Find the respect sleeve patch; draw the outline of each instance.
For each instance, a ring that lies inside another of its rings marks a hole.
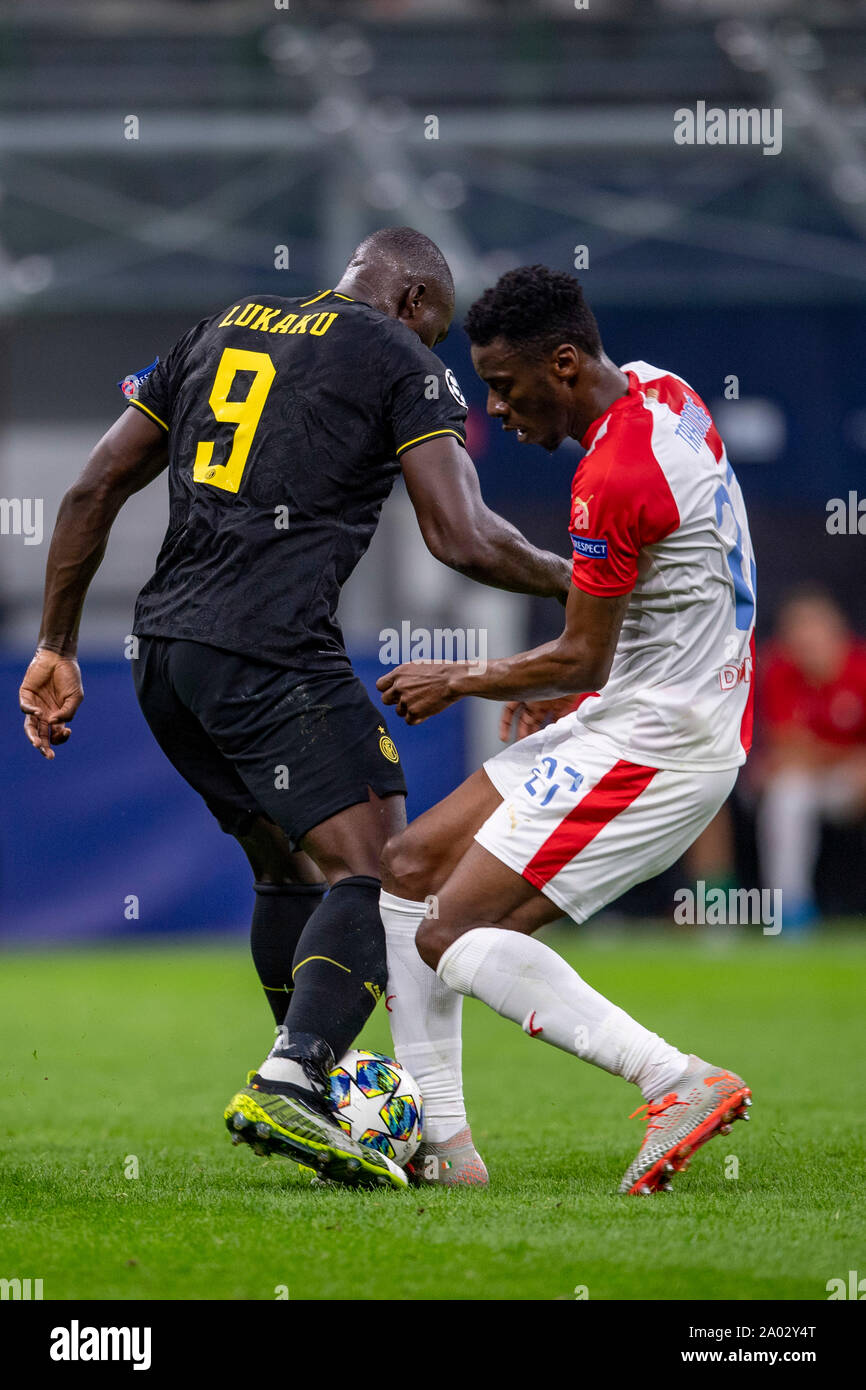
[[[116,384],[127,399],[137,400],[143,383],[159,364],[159,356],[150,365],[136,372],[132,372]]]
[[[594,559],[602,559],[608,557],[608,543],[606,539],[577,536],[570,532],[574,552],[582,557]]]

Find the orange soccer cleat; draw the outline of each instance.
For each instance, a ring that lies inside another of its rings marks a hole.
[[[630,1119],[642,1114],[647,1122],[647,1131],[637,1156],[624,1175],[619,1191],[633,1195],[647,1195],[658,1190],[670,1190],[670,1181],[674,1174],[687,1168],[694,1152],[717,1134],[728,1133],[735,1119],[748,1119],[748,1108],[751,1104],[751,1091],[738,1075],[712,1066],[691,1055],[688,1067],[674,1090],[658,1100],[638,1108]]]

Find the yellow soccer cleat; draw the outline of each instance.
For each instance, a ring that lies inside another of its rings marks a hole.
[[[289,1158],[323,1178],[348,1186],[406,1188],[409,1182],[402,1169],[385,1155],[356,1142],[337,1125],[326,1110],[317,1106],[315,1093],[276,1093],[269,1082],[254,1074],[247,1085],[233,1097],[224,1113],[225,1122],[234,1143],[245,1142],[260,1154],[277,1154]]]

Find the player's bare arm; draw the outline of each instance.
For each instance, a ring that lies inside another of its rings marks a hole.
[[[594,596],[572,585],[566,606],[565,628],[558,639],[512,657],[493,660],[480,667],[470,662],[405,663],[379,679],[377,684],[385,704],[396,706],[396,712],[410,724],[418,724],[466,695],[506,701],[541,700],[601,689],[608,679],[629,595]]]
[[[403,457],[402,466],[407,488],[427,547],[439,561],[473,579],[505,590],[566,600],[570,586],[572,561],[532,546],[517,528],[487,507],[482,497],[476,469],[466,450],[452,437],[442,436],[417,445]]]
[[[49,760],[55,757],[52,746],[67,742],[71,732],[68,725],[84,696],[76,654],[81,614],[87,590],[103,558],[111,527],[124,502],[156,477],[167,466],[166,432],[139,411],[128,408],[96,445],[79,479],[66,493],[60,506],[47,561],[43,615],[36,653],[27,670],[19,692],[20,707],[25,714],[25,734],[33,746]]]

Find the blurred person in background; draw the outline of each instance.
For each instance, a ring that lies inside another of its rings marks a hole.
[[[848,823],[866,814],[866,643],[852,634],[839,607],[827,593],[812,587],[792,592],[779,612],[775,640],[766,648],[759,672],[764,749],[759,771],[758,845],[764,885],[781,889],[785,926],[806,926],[817,917],[814,883],[822,822]]]
[[[734,838],[734,826],[729,802],[725,802],[713,819],[686,852],[684,858],[686,871],[690,879],[703,882],[707,890],[721,889],[725,893],[739,886]]]

